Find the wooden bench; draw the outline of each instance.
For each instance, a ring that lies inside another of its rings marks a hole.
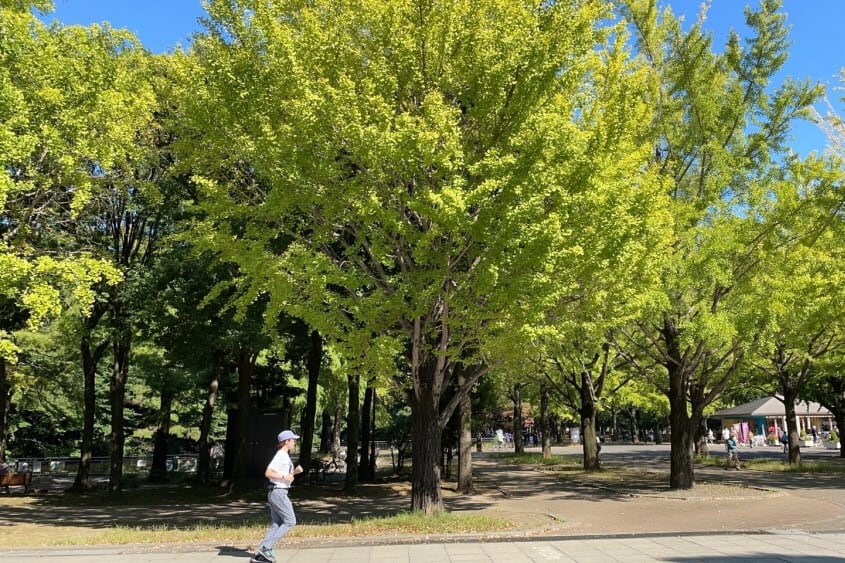
[[[9,486],[24,486],[24,493],[28,493],[30,488],[32,478],[32,474],[28,472],[24,473],[8,473],[0,475],[0,487],[5,487],[7,495],[9,492]]]

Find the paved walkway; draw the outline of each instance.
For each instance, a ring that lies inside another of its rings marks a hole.
[[[477,536],[422,537],[395,536],[365,539],[305,539],[291,537],[278,547],[279,561],[354,563],[368,561],[448,562],[579,561],[845,561],[845,495],[842,474],[778,474],[753,471],[730,471],[717,467],[696,467],[697,488],[687,492],[670,491],[662,475],[654,479],[636,473],[628,480],[607,482],[583,477],[561,479],[559,474],[503,464],[483,454],[474,458],[477,494],[467,496],[445,493],[448,510],[499,516],[523,523],[521,531]],[[248,561],[250,545],[145,546],[74,549],[0,550],[0,563],[35,558],[57,558],[66,563],[97,560],[134,563],[162,561]],[[326,498],[295,501],[300,522],[357,517],[407,510],[407,498],[351,501]],[[605,465],[667,472],[669,446],[607,446],[603,450]],[[131,515],[121,513],[125,506],[60,513],[62,525],[131,521]],[[222,517],[219,507],[168,507],[169,517],[197,519]],[[0,524],[10,525],[33,518],[11,506],[0,509]],[[262,506],[249,504],[228,509],[243,513],[265,510]],[[162,521],[163,514],[147,514],[144,523]],[[568,447],[554,452],[577,456],[577,448]],[[830,452],[806,453],[805,457],[836,455]],[[742,456],[762,455],[760,450],[741,452]],[[57,518],[53,508],[44,518]],[[778,455],[774,450],[762,452],[769,457]]]
[[[845,534],[765,534],[726,535],[643,536],[583,539],[546,539],[517,541],[453,543],[436,542],[420,544],[349,546],[277,549],[278,563],[364,563],[371,562],[394,563],[452,563],[595,562],[780,562],[819,563],[845,561]],[[250,556],[246,550],[228,547],[180,550],[167,546],[158,546],[140,551],[124,548],[77,549],[0,552],[0,562],[51,559],[67,563],[145,563],[168,562],[215,563],[246,563]]]

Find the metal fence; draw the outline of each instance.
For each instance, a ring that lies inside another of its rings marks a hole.
[[[27,471],[34,474],[53,475],[68,475],[77,473],[80,459],[67,457],[58,457],[54,458],[18,458],[9,462],[15,472],[22,472]],[[182,473],[192,473],[196,471],[198,458],[196,454],[167,456],[167,470]],[[142,473],[147,473],[152,463],[152,456],[125,456],[123,462],[123,474]],[[110,457],[93,457],[90,464],[89,475],[108,475],[110,471]]]
[[[77,473],[80,461],[79,457],[65,457],[23,458],[8,460],[13,472],[21,472],[26,471],[34,474],[53,475],[73,475]],[[167,456],[167,471],[179,473],[196,473],[198,462],[198,454],[180,454]],[[147,474],[152,464],[152,455],[149,456],[125,456],[123,462],[123,474]],[[90,466],[89,474],[93,476],[110,474],[110,457],[92,457]],[[391,447],[388,441],[375,441],[377,456],[390,456]],[[223,460],[219,460],[221,467]],[[318,456],[316,452],[312,456]]]

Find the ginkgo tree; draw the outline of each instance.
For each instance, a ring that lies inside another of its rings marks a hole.
[[[845,297],[840,290],[845,282],[845,258],[842,251],[842,227],[836,211],[845,179],[845,170],[827,160],[812,156],[804,161],[795,160],[785,167],[783,176],[770,182],[762,197],[765,203],[757,206],[766,222],[773,225],[756,255],[759,266],[750,278],[742,307],[755,326],[754,345],[749,352],[749,359],[757,375],[749,383],[780,399],[784,403],[789,442],[789,463],[800,463],[799,431],[796,416],[796,401],[805,395],[804,390],[818,371],[817,364],[845,344],[845,326],[842,321],[845,310]]]
[[[32,14],[32,9],[47,11],[53,7],[51,1],[0,1],[0,213],[0,296],[24,317],[31,330],[64,312],[84,318],[92,312],[102,291],[112,288],[123,278],[119,268],[88,247],[73,244],[73,231],[76,219],[105,172],[134,152],[138,119],[149,99],[142,84],[130,84],[129,66],[120,66],[115,55],[130,44],[128,35],[105,28],[46,26]],[[0,331],[0,411],[6,412],[13,388],[13,373],[18,351],[13,333]]]
[[[187,92],[184,107],[189,133],[199,139],[183,156],[193,167],[205,219],[194,229],[195,243],[240,266],[244,300],[269,293],[271,308],[302,318],[322,334],[366,358],[369,350],[397,353],[393,381],[405,393],[412,410],[412,509],[433,513],[443,510],[440,483],[441,433],[465,393],[507,354],[520,353],[525,331],[546,309],[579,292],[579,280],[602,275],[603,259],[657,224],[643,217],[643,210],[662,209],[664,195],[651,169],[653,146],[646,137],[652,79],[625,56],[624,28],[605,29],[608,3],[592,0],[527,4],[503,0],[336,0],[294,1],[210,0],[206,33],[197,36],[186,72]],[[458,391],[443,405],[440,400],[449,385]]]
[[[714,52],[711,34],[705,31],[706,3],[699,18],[686,30],[669,8],[661,11],[656,0],[627,0],[623,5],[637,37],[637,50],[660,76],[660,92],[655,101],[654,142],[656,155],[672,201],[673,250],[661,280],[664,299],[662,307],[636,322],[625,338],[630,360],[640,366],[642,375],[665,394],[670,404],[671,446],[670,487],[684,490],[694,486],[693,446],[696,435],[701,434],[705,409],[717,399],[738,372],[754,334],[739,305],[738,285],[758,267],[754,250],[760,246],[770,225],[757,220],[754,195],[762,190],[788,150],[790,123],[808,115],[808,108],[821,93],[818,86],[789,79],[776,86],[771,83],[786,61],[789,43],[787,21],[779,0],[762,0],[757,9],[745,9],[750,36],[744,40],[735,32],[730,32],[722,52]]]
[[[824,114],[814,108],[814,120],[826,135],[828,143],[823,155],[825,166],[820,171],[817,162],[815,166],[821,173],[816,176],[822,180],[803,185],[812,189],[802,193],[815,196],[811,199],[816,205],[805,206],[801,215],[805,222],[810,209],[817,232],[816,236],[823,238],[827,252],[834,251],[839,254],[836,266],[841,267],[841,250],[845,245],[845,223],[842,211],[845,206],[845,184],[842,176],[845,172],[845,123],[842,118],[841,108],[845,102],[845,70],[839,76],[839,84],[834,87],[825,99],[827,109]],[[840,313],[831,327],[835,335],[829,350],[820,358],[813,362],[814,375],[807,381],[807,387],[802,395],[818,402],[830,410],[834,416],[838,433],[831,443],[839,442],[840,456],[845,458],[845,440],[841,439],[841,433],[845,427],[845,377],[843,371],[845,356],[842,338],[845,334],[845,328],[842,324],[842,314]],[[835,93],[838,104],[832,100]],[[837,172],[833,175],[829,174],[831,169]],[[790,446],[794,444],[790,434]],[[831,263],[825,259],[824,264]],[[836,288],[835,293],[841,292]]]

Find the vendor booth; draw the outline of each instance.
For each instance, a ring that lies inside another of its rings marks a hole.
[[[759,444],[767,436],[773,432],[779,435],[781,430],[785,431],[787,427],[784,403],[778,397],[766,397],[726,409],[721,410],[709,416],[710,418],[720,420],[722,427],[734,430],[741,443],[749,443],[749,436],[753,433]],[[832,413],[818,403],[801,401],[796,403],[795,408],[799,434],[802,430],[808,434],[812,434],[812,429],[828,431],[833,428],[835,423]]]

